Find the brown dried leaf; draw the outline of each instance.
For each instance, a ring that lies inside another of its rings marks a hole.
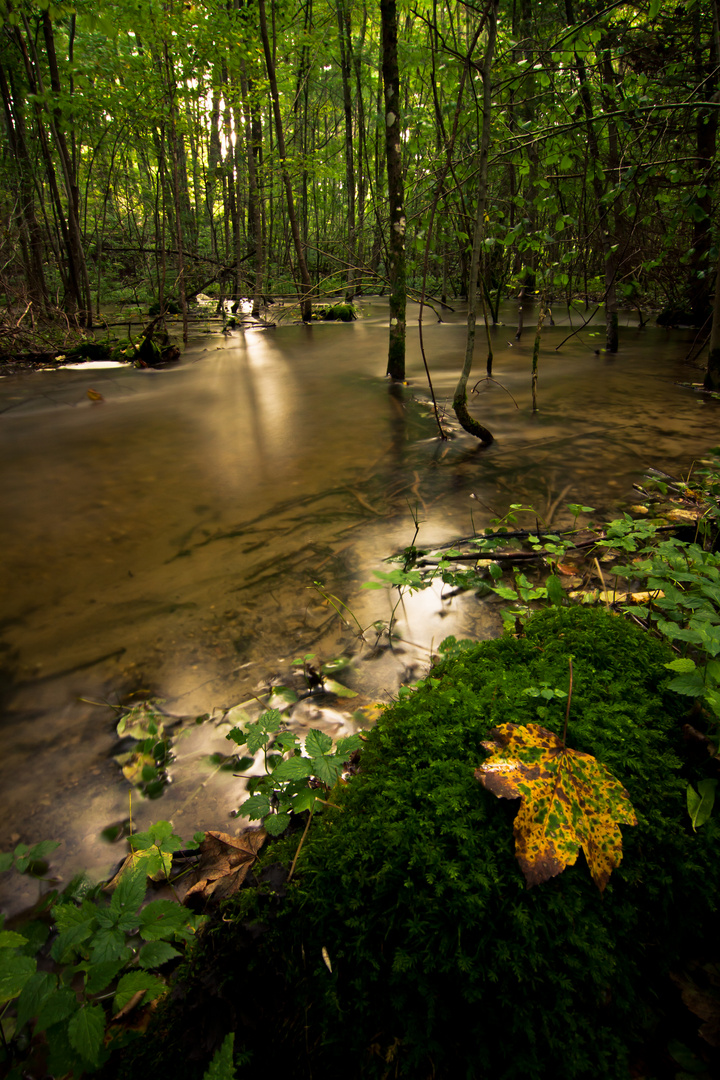
[[[214,831],[206,832],[205,839],[200,845],[200,862],[196,872],[198,879],[185,895],[184,902],[193,897],[208,902],[211,898],[215,902],[233,895],[240,887],[265,840],[267,834],[264,829],[248,828],[239,836],[232,836],[224,832]]]

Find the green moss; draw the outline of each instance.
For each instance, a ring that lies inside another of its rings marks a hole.
[[[221,999],[234,1010],[239,1043],[256,1051],[255,1067],[267,1051],[267,1022],[296,1062],[294,1076],[519,1078],[626,1078],[632,1042],[644,1036],[667,967],[693,947],[716,908],[718,826],[713,820],[695,836],[688,828],[678,719],[667,709],[659,685],[665,676],[666,649],[630,624],[599,611],[578,608],[541,612],[528,623],[525,636],[475,644],[451,642],[431,677],[388,709],[369,738],[360,773],[338,796],[343,808],[313,825],[285,900],[272,893],[249,891],[206,938],[203,969],[222,985]],[[523,694],[527,687],[568,688],[568,655],[572,654],[575,676],[567,744],[595,755],[626,786],[638,815],[638,826],[623,828],[625,858],[602,895],[593,884],[583,858],[556,878],[528,891],[514,857],[512,829],[517,803],[493,797],[474,779],[473,770],[484,758],[481,742],[496,723],[538,721],[561,734],[566,703]]]

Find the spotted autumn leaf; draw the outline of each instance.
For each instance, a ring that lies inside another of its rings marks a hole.
[[[516,855],[529,887],[548,880],[576,862],[581,847],[584,852],[593,880],[602,892],[612,872],[622,861],[622,839],[619,824],[637,824],[637,819],[626,791],[604,766],[590,755],[567,748],[558,736],[535,723],[524,726],[507,723],[498,726],[489,733],[493,740],[481,744],[491,755],[474,775],[485,788],[499,797],[522,800],[514,825]]]

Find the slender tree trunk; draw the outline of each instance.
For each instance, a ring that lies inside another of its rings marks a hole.
[[[400,87],[397,42],[397,12],[395,0],[380,0],[382,31],[382,67],[385,103],[385,138],[390,229],[388,243],[388,274],[390,285],[389,308],[390,323],[387,373],[393,380],[405,381],[406,304],[406,284],[404,184],[402,166],[400,112]]]
[[[311,321],[311,298],[312,286],[299,230],[291,181],[287,166],[287,158],[274,61],[268,36],[265,0],[258,0],[260,28],[273,107],[277,142],[281,166],[281,174],[286,196],[288,215],[301,281],[301,289],[299,290],[301,313],[304,322]]]
[[[491,432],[470,415],[467,406],[467,385],[472,368],[476,332],[478,280],[485,229],[485,212],[487,201],[488,167],[492,102],[491,78],[497,32],[498,0],[491,0],[487,10],[487,39],[483,64],[483,121],[478,172],[477,203],[468,289],[468,308],[466,345],[464,365],[453,397],[453,408],[460,424],[467,432],[477,437],[485,445],[492,443],[494,438]]]
[[[261,198],[258,180],[258,155],[253,136],[250,100],[250,90],[247,78],[244,59],[241,59],[241,91],[243,99],[243,110],[245,121],[245,138],[247,157],[249,196],[249,213],[255,250],[254,263],[255,277],[252,306],[252,315],[257,318],[260,314],[264,265],[264,248]]]
[[[352,52],[351,17],[347,0],[337,0],[337,11],[338,33],[340,50],[345,132],[344,142],[345,154],[345,178],[347,201],[347,216],[348,256],[346,301],[351,301],[355,293],[356,259],[356,224],[355,183],[351,81]]]

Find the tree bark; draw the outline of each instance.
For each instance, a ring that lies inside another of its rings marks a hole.
[[[390,322],[387,373],[393,380],[405,381],[406,309],[406,284],[404,184],[402,166],[400,112],[400,89],[397,44],[397,12],[395,0],[380,0],[382,34],[382,68],[385,103],[385,134],[390,232],[388,242],[388,274],[390,286],[389,307]]]
[[[487,39],[482,71],[483,87],[483,121],[478,172],[477,203],[468,289],[468,308],[466,345],[464,365],[453,397],[453,409],[462,427],[481,441],[483,445],[490,445],[494,440],[492,433],[469,414],[467,406],[467,385],[472,368],[476,327],[480,260],[485,231],[485,213],[487,201],[488,169],[492,99],[491,77],[497,32],[498,0],[491,0],[487,10]]]
[[[285,190],[289,222],[296,254],[301,283],[299,291],[301,314],[304,322],[311,322],[311,296],[312,286],[298,224],[291,181],[287,166],[287,158],[284,134],[275,69],[275,65],[268,36],[265,0],[258,0],[260,30],[272,100],[278,151],[280,159],[283,185]]]

